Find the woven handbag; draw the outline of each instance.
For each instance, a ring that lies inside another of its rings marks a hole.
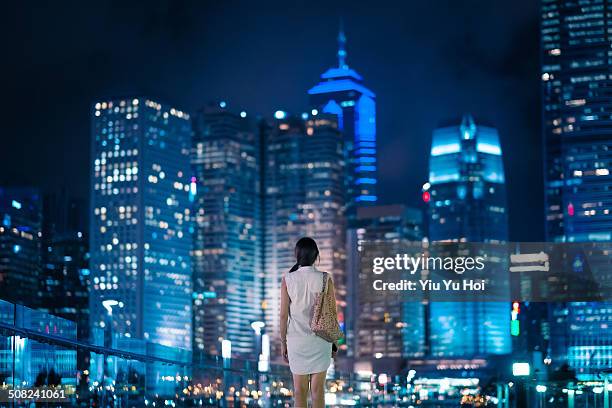
[[[311,311],[310,328],[316,335],[331,343],[335,342],[344,337],[344,335],[339,325],[336,308],[336,301],[333,296],[329,293],[328,288],[329,274],[322,272],[323,282],[322,291],[317,296]]]

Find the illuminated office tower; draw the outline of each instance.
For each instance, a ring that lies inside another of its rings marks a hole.
[[[308,91],[312,108],[316,111],[335,114],[338,118],[338,126],[342,133],[344,140],[346,167],[346,173],[345,177],[347,200],[347,216],[351,223],[357,207],[371,205],[377,201],[377,189],[376,100],[376,95],[363,84],[363,78],[346,64],[346,38],[341,28],[338,38],[338,66],[330,68],[321,75],[321,82]]]
[[[612,44],[612,24],[609,15],[612,10],[612,2],[604,0],[578,2],[565,0],[543,0],[541,4],[541,69],[543,118],[546,230],[547,241],[574,242],[612,241],[612,176],[610,172],[612,165],[612,80],[611,50]],[[583,302],[561,305],[553,310],[554,332],[565,326],[560,336],[553,336],[553,361],[565,358],[578,373],[593,373],[602,368],[609,368],[612,349],[612,332],[609,328],[612,317],[612,302]],[[612,266],[609,256],[602,264],[609,270]]]
[[[30,188],[6,188],[0,187],[0,299],[25,305],[31,307],[38,307],[38,299],[36,295],[38,293],[40,276],[40,243],[42,208],[42,201],[38,190]]]
[[[260,239],[260,181],[259,136],[256,122],[243,111],[239,113],[228,110],[225,101],[202,109],[194,118],[194,137],[192,155],[192,163],[198,186],[195,204],[195,232],[193,257],[194,279],[194,349],[217,355],[221,355],[221,340],[231,340],[232,354],[250,357],[255,350],[255,340],[251,322],[262,320],[261,312]]]
[[[265,141],[265,167],[266,193],[265,200],[266,242],[264,254],[265,294],[264,302],[267,331],[274,339],[278,340],[281,279],[295,263],[294,248],[299,237],[309,236],[315,239],[320,251],[320,263],[315,264],[318,268],[331,274],[334,280],[339,308],[340,318],[342,325],[346,294],[345,283],[345,219],[344,170],[342,138],[334,115],[321,114],[304,118],[290,117],[278,110],[275,115],[276,119]],[[273,345],[278,346],[278,341],[272,341]]]
[[[111,321],[113,333],[120,336],[141,338],[156,343],[190,349],[192,338],[192,320],[191,313],[192,293],[190,252],[192,248],[192,228],[191,200],[196,186],[191,181],[190,162],[191,128],[188,114],[164,104],[145,98],[130,98],[99,101],[92,106],[92,144],[90,246],[91,289],[90,306],[92,327],[103,327]],[[116,306],[107,305],[113,314],[109,316],[101,303],[106,300],[118,302]]]
[[[501,147],[497,130],[489,126],[477,125],[469,114],[462,119],[434,129],[429,164],[429,181],[424,187],[423,198],[429,205],[429,240],[451,242],[500,243],[508,240],[508,230],[505,181]],[[447,357],[503,354],[511,352],[510,325],[510,303],[490,302],[432,302],[430,310],[430,351],[433,356]]]
[[[425,315],[423,305],[417,301],[405,302],[395,293],[388,291],[371,294],[373,280],[380,279],[380,275],[373,275],[370,266],[372,262],[371,257],[387,254],[405,253],[410,247],[415,248],[414,256],[419,256],[421,252],[421,242],[423,235],[421,211],[401,205],[380,205],[357,208],[354,227],[349,229],[347,235],[349,253],[347,259],[349,273],[347,279],[348,296],[347,301],[347,336],[349,344],[348,354],[356,359],[385,364],[388,369],[394,360],[397,364],[402,357],[416,357],[423,356],[425,352]]]

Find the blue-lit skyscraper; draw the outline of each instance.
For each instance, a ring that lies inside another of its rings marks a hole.
[[[41,265],[40,266],[42,202],[42,198],[38,190],[31,188],[0,188],[0,299],[22,304],[31,307],[36,307],[40,306],[40,300],[37,296],[39,288]]]
[[[262,320],[261,309],[261,228],[259,135],[256,120],[244,112],[231,112],[224,102],[206,107],[195,116],[192,164],[198,187],[195,204],[195,233],[193,257],[194,279],[194,349],[217,355],[221,355],[221,340],[231,340],[232,353],[250,358],[256,347],[251,322]]]
[[[265,141],[265,217],[266,237],[264,255],[265,292],[264,307],[267,333],[278,340],[281,279],[295,263],[294,247],[299,237],[308,236],[315,238],[320,251],[320,262],[315,265],[333,276],[339,308],[340,319],[342,324],[346,297],[345,280],[345,263],[346,259],[345,240],[345,219],[344,168],[342,136],[338,129],[335,115],[321,114],[304,118],[289,116],[279,111]],[[278,346],[278,341],[273,341],[273,345]]]
[[[610,61],[612,42],[611,0],[575,1],[565,0],[542,0],[541,5],[541,76],[542,84],[545,191],[546,236],[548,241],[563,242],[612,241],[612,113],[612,66]],[[612,302],[581,302],[555,306],[552,310],[552,329],[560,335],[553,337],[552,354],[553,362],[566,360],[581,375],[593,374],[602,368],[609,368],[612,354]],[[612,261],[609,256],[599,264],[610,269]]]
[[[377,201],[376,185],[377,181],[376,108],[376,95],[363,84],[363,78],[346,64],[346,40],[343,30],[340,30],[338,40],[339,44],[338,55],[338,66],[330,68],[321,75],[321,82],[313,87],[308,91],[312,108],[319,112],[331,113],[338,116],[338,126],[342,133],[344,139],[345,157],[347,163],[345,180],[347,199],[347,214],[349,221],[353,219],[356,207],[370,205]]]
[[[121,336],[141,338],[160,344],[191,349],[192,333],[192,319],[191,315],[192,291],[190,254],[193,235],[191,201],[195,186],[191,184],[190,158],[191,138],[191,127],[188,114],[172,107],[146,98],[132,98],[99,101],[92,106],[91,186],[90,243],[91,293],[90,302],[92,327],[103,327],[111,320],[114,333]],[[102,300],[115,300],[118,304],[112,307],[112,318],[108,319]]]
[[[505,242],[508,238],[508,229],[505,181],[501,147],[497,130],[491,127],[476,124],[470,115],[466,115],[461,120],[449,123],[434,130],[429,165],[429,181],[424,187],[423,198],[429,205],[429,241],[492,243]],[[497,302],[432,302],[430,310],[430,354],[441,357],[468,356],[509,353],[511,349],[510,328],[510,304]]]

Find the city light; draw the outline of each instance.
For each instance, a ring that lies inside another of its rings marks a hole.
[[[232,348],[232,344],[230,340],[224,339],[222,341],[222,358],[227,359],[231,358]]]
[[[517,362],[512,364],[512,372],[514,376],[529,376],[530,374],[530,364],[525,362]]]

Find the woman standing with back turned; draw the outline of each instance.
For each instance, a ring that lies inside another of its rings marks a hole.
[[[295,408],[303,408],[307,407],[308,392],[310,388],[313,408],[324,408],[325,383],[326,373],[335,354],[335,345],[314,334],[310,327],[311,311],[318,295],[323,289],[323,279],[327,279],[328,289],[335,298],[333,282],[328,275],[317,270],[314,265],[319,256],[318,247],[313,239],[305,237],[297,241],[295,248],[296,263],[282,280],[281,295],[280,326],[283,358],[288,362],[293,376],[295,403]]]

